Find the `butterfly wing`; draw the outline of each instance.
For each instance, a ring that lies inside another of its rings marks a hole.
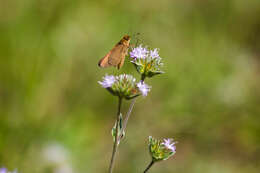
[[[123,49],[124,45],[120,44],[117,44],[114,48],[107,53],[99,62],[98,64],[99,66],[104,68],[107,67],[114,66],[118,66],[118,65],[121,61],[121,56]]]
[[[124,49],[125,45],[121,44],[117,44],[111,51],[111,53],[109,57],[108,58],[108,64],[110,64],[112,66],[118,66],[122,60],[120,59],[124,58],[125,55],[123,55],[124,53]]]
[[[123,66],[125,58],[129,45],[130,40],[129,35],[127,38],[123,37],[123,38],[120,42],[115,45],[113,49],[112,49],[99,61],[98,65],[103,68],[113,66],[117,67],[119,69]]]
[[[122,48],[121,58],[119,59],[121,60],[119,64],[117,66],[118,70],[119,69],[123,66],[125,58],[126,54],[127,55],[128,48],[129,47],[125,46]]]
[[[111,51],[109,51],[99,62],[99,64],[98,62],[99,67],[106,68],[104,67],[109,67],[110,66],[108,62],[109,57],[111,53]]]

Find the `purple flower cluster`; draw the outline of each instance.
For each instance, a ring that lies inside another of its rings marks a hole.
[[[157,48],[156,48],[153,50],[149,50],[145,47],[142,47],[142,45],[138,46],[140,47],[133,48],[131,52],[130,53],[130,57],[134,59],[134,60],[139,59],[147,59],[147,58],[151,59],[160,58],[159,53]]]
[[[141,47],[143,46],[141,44],[140,46],[133,49],[130,53],[130,57],[136,59],[136,58],[141,59],[145,59],[147,56],[149,51],[145,48]]]
[[[99,84],[104,88],[108,88],[112,86],[116,80],[116,78],[112,75],[105,75],[105,77],[103,77],[103,81],[98,81]]]
[[[98,81],[99,84],[104,88],[106,88],[110,90],[108,91],[113,91],[112,93],[115,95],[125,96],[125,97],[129,98],[132,96],[143,94],[142,95],[146,97],[151,88],[150,86],[141,81],[138,83],[136,83],[136,79],[131,75],[126,74],[122,74],[118,76],[108,75],[104,76],[102,81]]]
[[[141,81],[138,83],[137,82],[137,86],[141,92],[143,96],[147,96],[147,95],[151,88],[150,86]]]
[[[7,169],[3,167],[4,168],[0,168],[0,173],[17,173],[17,171],[13,171],[13,172],[7,170]]]
[[[173,142],[173,139],[164,139],[164,142],[161,143],[168,149],[175,153],[176,149],[176,148],[175,144],[177,143]]]
[[[155,75],[161,74],[165,72],[161,71],[161,66],[162,68],[163,64],[161,61],[161,58],[159,54],[159,50],[158,48],[152,49],[147,49],[146,47],[142,47],[142,45],[132,49],[131,53],[130,51],[130,56],[132,59],[132,61],[131,61],[135,66],[136,70],[140,73],[143,78],[143,79],[147,77],[152,77]]]

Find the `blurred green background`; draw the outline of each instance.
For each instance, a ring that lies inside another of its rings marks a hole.
[[[126,139],[122,141],[116,160],[114,173],[141,173],[150,161],[147,144],[149,135],[159,138],[172,137],[178,141],[176,154],[173,158],[155,165],[149,172],[166,173],[183,172],[192,173],[257,173],[260,169],[260,18],[260,0],[254,0],[140,0],[125,1],[121,0],[74,0],[51,0],[0,0],[0,167],[4,166],[12,170],[17,168],[20,173],[107,173],[112,149],[111,129],[114,124],[116,115],[117,99],[101,88],[97,82],[106,74],[132,73],[138,79],[138,75],[128,58],[124,66],[119,72],[115,69],[98,69],[97,62],[126,34],[140,33],[144,44],[154,48],[160,48],[160,54],[163,59],[165,74],[147,80],[148,85],[152,85],[152,90],[146,98],[139,98],[130,118],[126,133]],[[127,111],[130,102],[123,102],[123,114]]]

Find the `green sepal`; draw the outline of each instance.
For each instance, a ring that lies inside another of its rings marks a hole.
[[[138,62],[137,60],[137,62],[133,62],[134,66],[135,64],[136,70],[137,70],[139,74],[143,75],[143,76],[151,78],[152,77],[159,74],[163,74],[164,72],[159,70],[159,68],[156,68],[152,65],[148,64],[148,65],[141,62],[143,61]]]

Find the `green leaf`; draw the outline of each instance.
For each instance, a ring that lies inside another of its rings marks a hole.
[[[120,113],[118,125],[118,139],[120,139],[120,135],[122,131],[122,133],[122,135],[121,139],[124,138],[125,134],[124,130],[123,133],[122,130],[123,126],[123,122],[122,113]],[[115,124],[112,129],[111,131],[113,139],[114,143],[115,142],[116,132],[116,121]]]

